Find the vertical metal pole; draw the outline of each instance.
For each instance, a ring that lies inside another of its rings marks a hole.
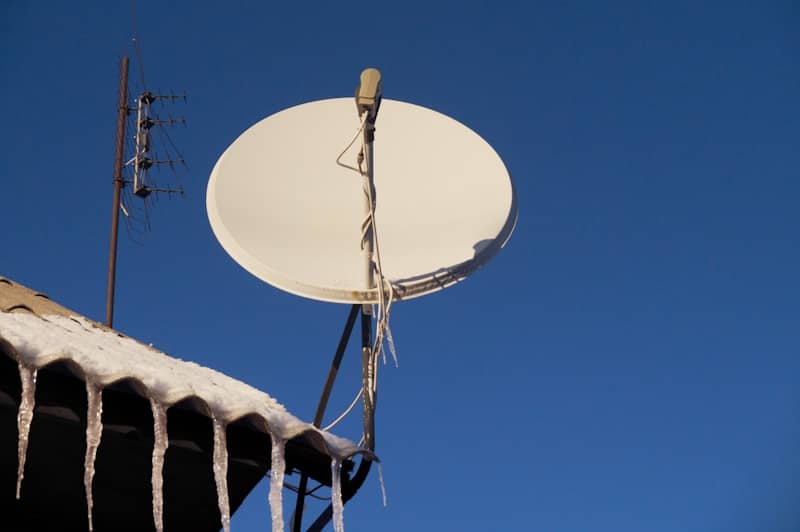
[[[140,176],[142,156],[141,132],[144,131],[141,129],[142,121],[142,112],[143,104],[141,96],[137,102],[135,145],[134,170],[133,185],[133,191],[135,195],[138,192],[141,184],[140,180]]]
[[[105,326],[113,327],[113,317],[118,229],[121,190],[124,184],[122,175],[125,139],[125,127],[128,110],[127,104],[128,70],[128,57],[124,56],[121,60],[120,67],[120,78],[116,143],[114,167],[114,189],[112,205],[112,211],[107,290]]]
[[[364,433],[365,447],[370,450],[374,450],[374,426],[375,392],[372,386],[375,376],[372,340],[372,305],[364,302],[362,309],[361,329],[362,337],[362,370]],[[368,212],[374,214],[375,191],[374,186],[374,148],[375,116],[368,118],[364,128],[364,152],[367,170],[365,177],[365,186],[369,189]],[[375,286],[373,263],[373,241],[374,237],[373,226],[374,221],[370,216],[370,222],[365,235],[366,240],[364,244],[367,258],[367,291],[373,290]]]
[[[362,347],[362,372],[363,400],[364,445],[369,451],[374,451],[375,447],[374,436],[374,416],[376,397],[376,390],[373,390],[372,385],[375,375],[372,338],[371,307],[366,304],[362,305],[361,325]]]
[[[360,113],[365,112],[369,113],[365,118],[363,134],[363,147],[367,170],[363,177],[365,218],[367,225],[363,230],[362,253],[365,268],[364,289],[367,295],[376,288],[373,259],[374,240],[373,221],[375,195],[374,180],[374,145],[375,122],[380,101],[380,74],[374,69],[368,69],[362,72],[362,84],[368,71],[373,70],[377,77],[378,81],[373,94],[374,101],[369,109],[364,109],[360,100],[361,85],[357,90],[356,102]],[[374,415],[377,391],[372,388],[375,378],[375,364],[376,360],[373,356],[372,333],[372,304],[367,296],[367,302],[361,304],[362,393],[364,446],[372,452],[375,447],[375,434]],[[346,503],[365,480],[371,466],[371,461],[364,456],[353,478],[342,486],[342,502]],[[320,532],[332,517],[332,505],[329,505],[308,529],[309,532]]]
[[[363,177],[364,197],[364,214],[367,225],[363,230],[362,252],[365,270],[365,291],[369,291],[375,288],[373,260],[373,249],[374,245],[373,240],[374,236],[372,214],[374,211],[374,170],[373,166],[374,158],[374,154],[373,145],[375,128],[373,119],[368,118],[363,131],[364,147],[364,152],[367,170]]]

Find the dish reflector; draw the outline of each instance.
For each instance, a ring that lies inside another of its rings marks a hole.
[[[258,278],[287,292],[314,299],[339,303],[378,302],[377,289],[365,290],[361,246],[363,214],[362,176],[357,172],[337,165],[336,159],[361,126],[352,97],[312,102],[286,109],[255,124],[241,135],[221,156],[211,174],[207,191],[207,210],[213,233],[233,259]],[[517,214],[514,188],[502,160],[486,141],[461,123],[432,110],[404,102],[383,99],[376,127],[374,150],[375,215],[383,274],[395,287],[397,299],[406,299],[433,292],[462,280],[487,261],[505,245],[513,230]],[[358,139],[341,160],[354,167],[360,143]]]

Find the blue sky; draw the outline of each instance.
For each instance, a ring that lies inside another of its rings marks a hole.
[[[296,298],[264,284],[236,265],[215,241],[205,215],[205,186],[213,164],[230,142],[256,121],[288,106],[317,99],[351,95],[363,67],[381,68],[386,96],[431,107],[469,125],[491,143],[507,164],[518,191],[520,219],[507,249],[464,284],[394,308],[392,324],[401,364],[381,371],[376,440],[386,477],[390,505],[383,509],[375,476],[344,511],[347,530],[719,531],[796,531],[800,525],[800,236],[800,134],[800,12],[793,2],[445,2],[415,3],[163,2],[136,0],[137,23],[147,88],[189,92],[189,101],[164,111],[190,120],[170,133],[188,161],[184,200],[161,199],[151,207],[152,230],[136,241],[121,233],[115,326],[176,356],[213,367],[269,392],[300,417],[311,419],[348,307]],[[41,2],[6,0],[0,8],[0,98],[4,127],[0,130],[3,222],[0,273],[96,320],[103,319],[119,56],[132,53],[129,1]],[[233,519],[234,530],[266,530],[268,520],[265,482]],[[339,413],[358,387],[358,355],[348,350],[328,413]],[[358,440],[358,415],[336,431]],[[141,91],[139,69],[133,68],[131,89]]]

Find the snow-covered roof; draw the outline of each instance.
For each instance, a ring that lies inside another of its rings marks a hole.
[[[102,387],[124,379],[138,382],[148,397],[153,398],[166,407],[187,399],[198,401],[207,407],[207,414],[226,424],[244,417],[262,422],[251,424],[257,429],[287,440],[302,434],[319,451],[336,458],[346,458],[362,451],[354,443],[322,431],[292,415],[271,396],[244,383],[196,363],[175,358],[95,322],[53,302],[45,295],[0,277],[0,339],[5,339],[13,348],[17,360],[33,368],[40,368],[57,361],[71,363],[88,380]]]
[[[88,401],[84,479],[87,501],[89,530],[92,530],[92,484],[96,451],[101,444],[102,426],[102,389],[120,381],[131,383],[152,405],[155,438],[152,461],[153,516],[157,531],[163,530],[162,468],[168,440],[165,411],[172,405],[189,402],[212,418],[214,433],[213,467],[223,528],[228,532],[230,523],[226,474],[228,461],[226,437],[226,425],[239,420],[246,420],[253,428],[269,435],[272,443],[272,470],[269,499],[273,515],[273,531],[283,530],[281,493],[284,468],[284,443],[299,436],[319,452],[331,457],[332,467],[334,522],[341,522],[341,492],[339,488],[339,469],[343,460],[357,453],[364,453],[370,461],[376,457],[351,442],[320,430],[290,414],[281,404],[267,394],[221,373],[189,361],[177,359],[93,321],[53,302],[47,296],[0,277],[0,352],[12,357],[18,364],[22,389],[18,415],[19,456],[17,478],[17,499],[23,478],[28,437],[34,410],[37,370],[55,363],[62,363],[85,381]]]

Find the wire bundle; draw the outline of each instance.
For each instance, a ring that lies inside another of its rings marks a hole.
[[[369,209],[362,223],[361,245],[363,250],[367,244],[371,231],[374,249],[371,262],[378,294],[378,302],[373,307],[373,314],[376,323],[374,340],[371,349],[367,384],[366,388],[370,396],[370,402],[374,405],[374,396],[377,391],[377,375],[378,361],[381,356],[386,364],[385,346],[387,344],[394,363],[398,366],[397,355],[390,327],[390,311],[396,295],[395,287],[383,272],[375,212],[375,204],[374,189],[367,173],[363,166],[366,141],[363,134],[368,122],[368,114],[364,112],[361,124],[352,139],[335,160],[338,165],[358,173],[363,179],[363,191],[368,201]],[[344,163],[340,160],[360,136],[363,140],[357,158],[357,167]],[[342,414],[322,430],[330,430],[349,414],[363,395],[363,387]]]

